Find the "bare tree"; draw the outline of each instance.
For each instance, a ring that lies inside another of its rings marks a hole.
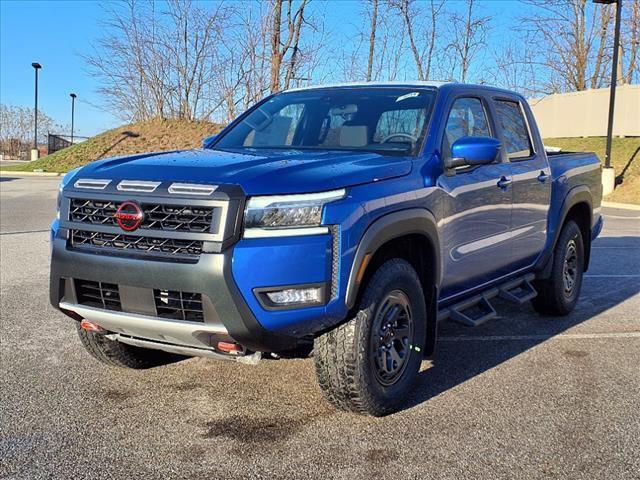
[[[492,68],[487,68],[487,81],[494,85],[508,89],[517,91],[529,97],[536,96],[544,92],[540,90],[539,73],[539,69],[532,58],[530,49],[527,48],[528,42],[524,41],[520,38],[515,38],[497,46],[492,53]]]
[[[174,116],[188,120],[195,120],[203,106],[201,104],[209,94],[214,66],[215,53],[227,22],[229,12],[218,3],[213,9],[204,10],[190,0],[170,0],[167,15],[171,22],[168,27],[168,34],[161,44],[164,60],[169,66],[172,72],[171,95]]]
[[[421,81],[426,79],[425,73],[422,62],[422,56],[418,48],[415,34],[414,33],[414,22],[415,18],[419,18],[419,14],[413,10],[414,0],[389,0],[389,4],[399,12],[404,22],[406,29],[407,37],[414,60],[417,72],[418,78]]]
[[[270,88],[271,92],[280,91],[282,68],[285,56],[292,50],[285,78],[285,83],[290,82],[296,67],[296,56],[298,52],[300,35],[304,20],[304,11],[308,0],[301,0],[294,12],[294,0],[274,0],[273,17],[273,22],[270,34],[271,40],[271,77]],[[283,23],[283,4],[286,3],[286,16]],[[286,29],[286,34],[282,36],[283,24]]]
[[[440,23],[440,17],[444,12],[445,0],[428,0],[428,2],[417,2],[413,0],[388,0],[390,8],[398,12],[403,21],[408,45],[415,64],[418,80],[427,80],[433,75],[434,54],[438,39],[437,28]],[[424,5],[428,5],[428,14],[423,9]],[[428,21],[424,21],[425,17]]]
[[[0,104],[0,153],[12,156],[19,156],[21,152],[27,152],[33,146],[34,118],[34,109],[30,108]],[[38,144],[46,143],[48,133],[58,133],[67,132],[69,127],[58,124],[50,117],[38,109]]]
[[[626,66],[622,73],[622,80],[625,84],[640,80],[640,62],[639,58],[640,54],[640,0],[632,0],[624,2],[624,7],[628,13],[624,16],[622,38],[621,43],[623,47],[623,56]]]
[[[471,65],[474,61],[487,45],[488,34],[490,29],[490,23],[493,17],[477,15],[477,1],[473,0],[466,0],[465,5],[464,13],[454,12],[450,15],[449,24],[452,33],[450,41],[446,49],[450,62],[450,70],[452,78],[457,78],[462,82],[467,81]]]
[[[611,24],[613,17],[613,10],[610,5],[592,5],[585,0],[561,0],[554,2],[547,2],[543,0],[526,0],[537,12],[521,20],[522,32],[530,37],[531,41],[536,45],[537,57],[534,61],[539,67],[546,69],[549,73],[545,82],[545,89],[550,93],[601,87],[607,83],[607,73],[611,58]]]
[[[370,0],[371,4],[371,10],[370,14],[371,20],[371,25],[369,41],[369,49],[367,67],[366,77],[366,81],[369,82],[372,80],[372,73],[374,61],[375,49],[376,36],[378,13],[378,0]]]
[[[152,118],[180,118],[188,120],[205,119],[221,104],[219,90],[213,79],[220,77],[220,67],[217,61],[220,57],[222,33],[229,24],[233,10],[220,2],[204,4],[190,0],[171,0],[163,2],[128,0],[117,4],[107,4],[106,19],[103,37],[99,39],[93,53],[86,58],[90,72],[101,80],[100,92],[109,108],[127,120],[144,120]]]

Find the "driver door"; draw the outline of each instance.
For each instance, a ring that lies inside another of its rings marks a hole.
[[[444,192],[443,229],[443,280],[441,299],[446,299],[495,279],[507,273],[511,257],[510,231],[511,225],[512,195],[510,164],[503,162],[500,155],[494,163],[472,167],[460,167],[451,175],[442,174],[437,182]],[[441,149],[443,157],[451,156],[451,146],[457,139],[466,136],[496,137],[486,101],[479,97],[458,97],[451,104],[443,136]]]

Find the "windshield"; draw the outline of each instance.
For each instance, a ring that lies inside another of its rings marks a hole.
[[[436,89],[411,88],[338,88],[292,92],[279,94],[254,109],[213,145],[213,149],[310,149],[364,151],[372,151],[384,154],[413,155],[417,153],[422,143],[435,97]]]

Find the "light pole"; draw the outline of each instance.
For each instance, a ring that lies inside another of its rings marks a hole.
[[[34,160],[38,158],[39,154],[37,142],[37,132],[38,110],[38,70],[42,68],[41,64],[34,62],[31,64],[35,71],[35,100],[34,123],[34,143],[33,148],[31,154],[31,159]]]
[[[620,26],[621,20],[622,0],[593,0],[594,3],[609,4],[616,4],[616,12],[615,27],[611,76],[609,107],[606,145],[605,156],[605,165],[603,171],[603,196],[613,192],[615,186],[615,174],[614,170],[611,166],[611,149],[613,130],[614,113],[617,79],[618,71],[617,73],[620,38]]]
[[[72,100],[71,117],[71,143],[73,146],[74,134],[74,112],[75,100],[77,96],[75,93],[71,93],[70,96]]]

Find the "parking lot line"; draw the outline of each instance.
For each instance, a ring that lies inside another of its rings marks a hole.
[[[638,274],[585,274],[584,277],[587,278],[610,278],[629,277],[635,278],[640,277],[640,275]]]
[[[640,339],[640,332],[621,332],[619,333],[572,333],[545,335],[506,335],[484,336],[440,336],[437,341],[453,342],[462,341],[538,341],[562,339],[624,339],[629,338],[636,339]]]

